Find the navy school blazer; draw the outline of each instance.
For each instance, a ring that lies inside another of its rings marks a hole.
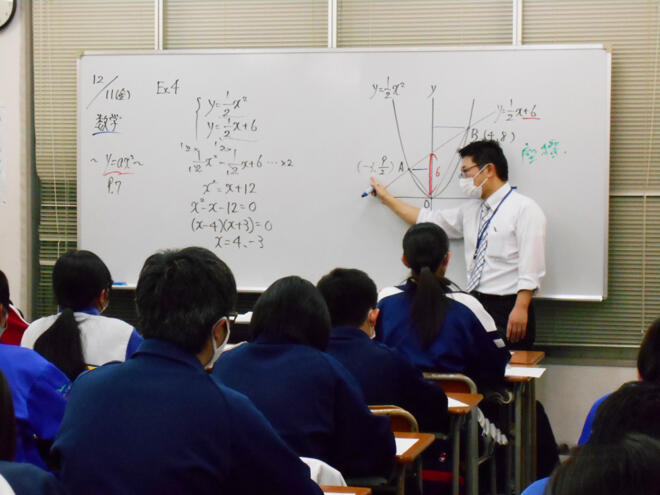
[[[335,327],[332,332],[327,352],[338,360],[353,376],[360,386],[368,404],[373,405],[389,404],[401,407],[413,414],[417,420],[421,431],[448,432],[449,418],[447,407],[447,398],[441,387],[425,380],[421,371],[396,351],[380,343],[373,341],[360,329],[348,327]]]
[[[321,494],[320,488],[311,480],[309,469],[277,435],[268,422],[246,397],[219,384],[215,378],[208,374],[195,356],[172,344],[158,339],[146,339],[131,358],[123,363],[105,365],[82,375],[74,383],[62,424],[52,449],[61,459],[60,479],[71,494],[178,494],[182,493]]]
[[[298,455],[320,459],[337,469],[346,477],[389,475],[395,458],[395,443],[388,418],[374,415],[370,412],[358,385],[348,371],[330,355],[310,346],[283,341],[279,342],[260,336],[253,342],[242,345],[222,355],[214,367],[213,374],[224,384],[246,395],[266,417],[280,435]]]

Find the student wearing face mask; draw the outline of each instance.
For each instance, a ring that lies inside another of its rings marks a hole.
[[[456,208],[441,210],[421,209],[408,204],[391,195],[384,186],[372,178],[374,192],[386,206],[408,223],[432,222],[442,227],[451,238],[463,238],[468,279],[466,290],[478,299],[493,317],[502,335],[513,348],[529,348],[535,339],[535,320],[532,302],[533,293],[538,290],[545,273],[545,253],[546,219],[540,207],[531,199],[521,194],[508,183],[508,163],[497,141],[475,141],[458,151],[462,160],[459,182],[464,193],[475,200],[468,201]]]
[[[393,404],[406,409],[417,419],[421,431],[444,432],[448,430],[449,418],[447,408],[447,397],[440,387],[423,379],[422,372],[395,350],[373,340],[379,311],[376,307],[378,294],[375,283],[362,271],[355,269],[336,268],[322,278],[317,285],[328,306],[332,327],[329,344],[326,352],[339,361],[353,376],[360,386],[368,404],[373,405]]]
[[[108,307],[112,282],[111,274],[104,262],[95,254],[89,251],[80,250],[65,253],[56,261],[52,274],[54,294],[60,309],[60,313],[40,318],[29,325],[22,337],[21,346],[35,350],[61,370],[72,380],[89,367],[100,366],[112,361],[123,361],[133,353],[143,339],[131,325],[119,319],[106,317],[100,314]]]
[[[211,366],[229,337],[228,319],[236,300],[236,284],[230,268],[208,249],[190,247],[177,251],[168,251],[151,255],[142,267],[136,290],[136,301],[140,328],[145,339],[134,355],[123,363],[109,364],[82,375],[74,383],[62,423],[52,450],[61,458],[60,478],[71,495],[91,493],[162,493],[321,494],[321,490],[310,478],[309,468],[286,446],[263,416],[246,397],[222,385],[204,369]]]

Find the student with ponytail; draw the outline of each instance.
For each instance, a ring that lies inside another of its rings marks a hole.
[[[136,350],[142,339],[132,326],[122,320],[100,316],[108,305],[112,279],[108,268],[98,256],[90,251],[81,250],[66,253],[57,260],[53,270],[53,287],[55,296],[61,313],[38,319],[27,328],[22,338],[21,345],[35,350],[58,367],[72,380],[90,366],[99,366],[112,361],[123,361]]]
[[[503,379],[505,367],[510,356],[492,318],[475,298],[461,291],[445,278],[445,272],[450,258],[448,237],[441,227],[432,223],[420,223],[409,228],[403,239],[403,262],[411,271],[411,276],[403,285],[381,291],[379,304],[380,314],[376,327],[376,338],[383,343],[398,350],[419,368],[429,371],[456,372],[468,375],[479,384],[491,386],[499,384]]]

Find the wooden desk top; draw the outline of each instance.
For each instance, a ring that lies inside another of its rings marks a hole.
[[[535,365],[541,362],[545,358],[545,353],[541,351],[522,351],[518,350],[513,352],[509,365]]]
[[[359,495],[371,495],[372,492],[370,488],[362,487],[345,487],[339,486],[321,485],[321,489],[322,489],[324,493],[341,493]]]
[[[435,439],[435,435],[428,433],[406,432],[394,432],[395,438],[417,439],[417,442],[414,444],[407,450],[400,455],[397,455],[397,461],[401,464],[411,464],[422,452],[428,448]]]
[[[459,393],[449,392],[446,397],[454,399],[466,404],[466,406],[453,407],[449,407],[448,410],[450,414],[459,415],[466,415],[474,409],[483,399],[483,394]]]

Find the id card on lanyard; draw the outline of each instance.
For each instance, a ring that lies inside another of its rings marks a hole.
[[[477,241],[473,256],[473,260],[476,259],[477,254],[480,246],[483,240],[484,240],[485,234],[492,220],[503,203],[509,196],[517,187],[511,187],[511,188],[498,204],[495,209],[491,215],[481,228],[478,234]]]

